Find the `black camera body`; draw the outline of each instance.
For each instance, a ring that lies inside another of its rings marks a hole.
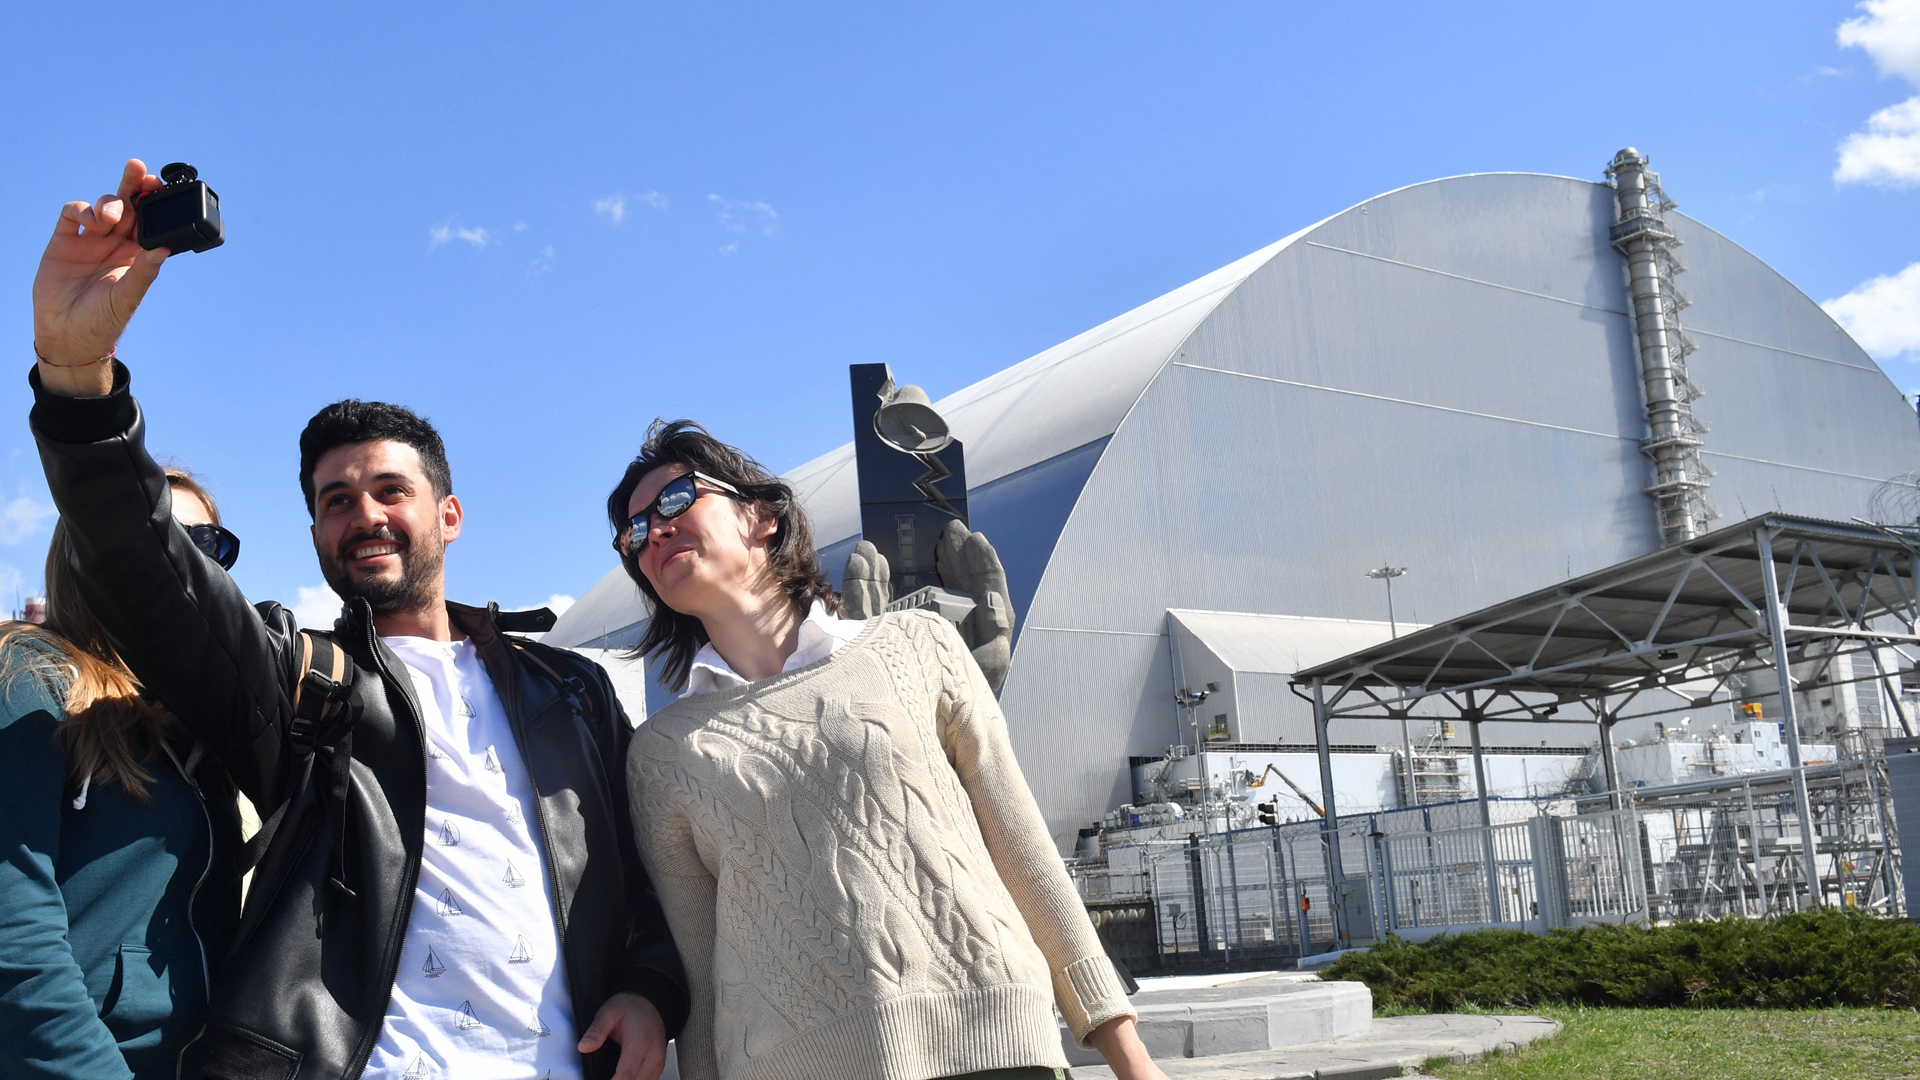
[[[138,243],[145,249],[166,248],[172,253],[206,251],[224,243],[224,226],[220,215],[218,195],[197,177],[197,170],[190,164],[175,162],[162,167],[160,174],[165,183],[164,187],[140,195],[136,201]]]

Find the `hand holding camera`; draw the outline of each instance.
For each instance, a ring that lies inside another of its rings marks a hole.
[[[143,161],[128,160],[117,190],[90,204],[80,201],[65,204],[40,264],[33,284],[34,342],[42,383],[48,390],[70,396],[102,396],[111,391],[113,366],[110,358],[116,343],[172,250],[204,251],[224,241],[216,195],[184,164],[167,165],[164,178],[147,173]]]

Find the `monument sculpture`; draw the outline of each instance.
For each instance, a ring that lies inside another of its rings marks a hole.
[[[956,625],[996,694],[1005,681],[1010,663],[1014,618],[1004,568],[987,538],[968,525],[964,450],[919,386],[896,385],[887,363],[850,365],[857,477],[860,495],[862,538],[848,558],[842,578],[842,592],[848,618],[868,618],[888,610],[933,609]]]

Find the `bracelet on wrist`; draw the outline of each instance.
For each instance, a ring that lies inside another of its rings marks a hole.
[[[56,363],[50,360],[39,351],[36,344],[34,349],[38,362],[52,368],[66,369],[71,370],[83,368],[114,359],[117,352],[117,345],[109,350],[105,355],[82,363],[74,364],[66,364]]]

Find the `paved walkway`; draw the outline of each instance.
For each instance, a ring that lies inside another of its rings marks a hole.
[[[1156,1061],[1172,1080],[1363,1080],[1419,1074],[1421,1066],[1430,1058],[1472,1059],[1492,1050],[1518,1048],[1559,1032],[1559,1022],[1536,1016],[1446,1014],[1374,1019],[1369,1033],[1326,1042],[1248,1053],[1184,1059],[1160,1059]],[[1073,1080],[1113,1080],[1113,1072],[1104,1066],[1080,1066],[1069,1070]]]

